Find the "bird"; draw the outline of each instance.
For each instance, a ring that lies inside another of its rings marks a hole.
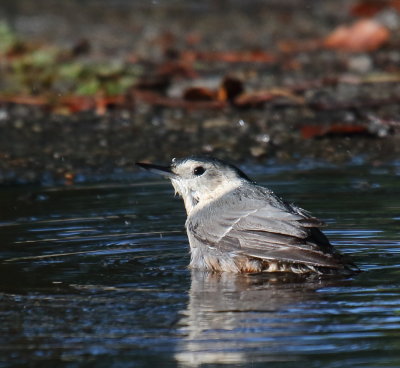
[[[240,273],[285,272],[300,274],[316,274],[323,275],[352,274],[359,271],[358,267],[334,247],[320,229],[325,224],[305,210],[283,200],[268,188],[258,185],[236,166],[222,160],[207,156],[196,155],[177,159],[175,157],[170,164],[165,166],[142,162],[135,163],[140,167],[170,179],[176,193],[182,197],[187,215],[185,226],[189,241],[191,258],[189,268],[206,271]]]

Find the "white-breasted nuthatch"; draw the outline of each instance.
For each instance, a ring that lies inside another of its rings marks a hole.
[[[323,233],[318,229],[324,224],[304,210],[279,198],[270,190],[256,184],[236,167],[218,159],[199,156],[192,156],[181,159],[173,159],[170,166],[162,166],[145,163],[136,163],[141,167],[169,178],[176,192],[183,198],[187,214],[186,228],[189,240],[191,253],[190,267],[210,271],[225,271],[239,273],[274,272],[279,271],[301,273],[338,274],[342,273],[347,274],[358,271],[357,267],[334,248]]]

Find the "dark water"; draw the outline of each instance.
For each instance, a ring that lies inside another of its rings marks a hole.
[[[290,367],[400,367],[400,166],[393,165],[381,168],[355,167],[288,171],[272,167],[267,175],[259,168],[252,168],[259,183],[267,184],[284,197],[311,211],[329,224],[326,232],[335,245],[354,259],[365,272],[351,279],[301,280],[286,277],[217,275],[188,271],[188,246],[183,227],[185,216],[181,200],[174,198],[169,183],[140,175],[135,183],[55,188],[32,187],[0,188],[0,367],[22,366],[165,367],[181,366]]]

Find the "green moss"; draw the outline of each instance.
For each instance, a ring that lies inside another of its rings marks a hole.
[[[2,21],[0,21],[0,53],[4,54],[5,53],[6,53],[19,42],[17,37],[12,31],[8,24]]]
[[[135,83],[142,70],[139,66],[130,64],[120,60],[105,61],[100,63],[89,59],[74,58],[69,52],[52,46],[29,46],[25,45],[11,57],[6,57],[0,71],[2,93],[13,94],[33,94],[37,95],[44,94],[49,95],[63,93],[92,96],[99,92],[112,96],[122,94]],[[0,53],[6,54],[11,50],[16,48],[17,43],[21,42],[6,23],[0,22]]]

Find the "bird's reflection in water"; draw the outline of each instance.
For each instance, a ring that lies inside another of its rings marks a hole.
[[[181,330],[184,336],[177,348],[175,359],[183,366],[189,366],[194,367],[209,363],[229,364],[256,361],[268,357],[269,361],[290,360],[281,354],[285,347],[302,328],[302,323],[294,309],[307,309],[307,303],[318,300],[319,297],[315,290],[328,285],[337,284],[334,280],[322,281],[318,279],[307,279],[294,275],[279,275],[269,274],[245,275],[226,273],[210,273],[199,271],[192,271],[191,278],[190,300],[180,322]]]

